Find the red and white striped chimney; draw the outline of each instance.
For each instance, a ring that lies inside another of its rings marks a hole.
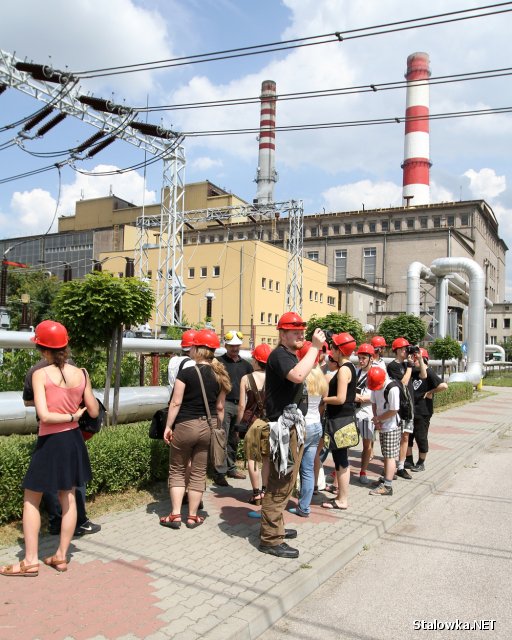
[[[421,52],[417,52],[408,56],[406,78],[407,84],[405,135],[403,171],[403,199],[407,205],[429,204],[430,200],[430,190],[429,171],[431,166],[429,148],[429,86],[428,81],[430,77],[429,54]]]
[[[258,204],[266,204],[274,201],[274,185],[278,178],[275,168],[275,127],[276,105],[276,82],[267,80],[262,82],[262,89],[260,98],[261,102],[259,146],[258,167],[255,181],[257,184],[257,192],[255,200]]]

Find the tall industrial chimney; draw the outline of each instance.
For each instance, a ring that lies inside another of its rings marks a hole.
[[[258,165],[255,182],[257,183],[257,192],[255,200],[256,204],[266,204],[274,201],[274,185],[278,178],[275,168],[275,125],[276,103],[276,82],[267,80],[262,82],[260,122],[259,148]]]
[[[429,204],[430,200],[429,171],[431,165],[429,149],[429,88],[428,81],[430,77],[429,54],[421,52],[416,52],[407,57],[407,71],[405,77],[407,81],[406,115],[405,128],[404,161],[402,165],[403,171],[403,199],[407,205]]]

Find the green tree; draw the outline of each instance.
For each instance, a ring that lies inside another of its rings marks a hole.
[[[385,339],[387,344],[391,345],[394,340],[399,337],[404,337],[412,344],[418,344],[424,339],[427,333],[427,325],[422,319],[413,315],[401,314],[395,317],[383,319],[376,332],[378,335],[382,335]]]
[[[27,271],[21,270],[9,270],[7,281],[7,304],[10,310],[11,318],[11,330],[18,330],[20,324],[22,307],[21,294],[29,294],[30,302],[28,306],[30,323],[35,326],[43,320],[51,317],[51,310],[53,302],[60,288],[61,283],[56,276],[49,276],[47,271]]]
[[[429,346],[429,355],[435,359],[442,361],[442,376],[444,381],[445,361],[453,358],[460,359],[462,356],[462,349],[459,343],[450,336],[447,335],[443,338],[436,338]]]
[[[324,330],[328,330],[336,334],[343,332],[347,332],[351,334],[358,344],[362,343],[365,335],[361,324],[359,321],[348,314],[342,314],[333,312],[323,317],[319,317],[314,314],[307,323],[306,334],[306,338],[310,341],[315,328],[319,327]]]
[[[4,350],[2,366],[1,367],[2,373],[0,376],[0,392],[7,391],[18,391],[22,390],[26,374],[29,368],[41,359],[40,353],[35,350],[21,349],[15,350]]]

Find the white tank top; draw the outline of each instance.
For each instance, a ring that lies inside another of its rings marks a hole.
[[[320,423],[321,420],[319,410],[319,406],[322,400],[321,396],[316,396],[308,395],[308,411],[305,418],[306,425]]]

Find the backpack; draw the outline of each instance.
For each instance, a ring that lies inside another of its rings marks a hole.
[[[399,390],[399,404],[398,415],[400,420],[409,421],[413,419],[414,415],[412,402],[408,388],[400,382],[396,380],[393,380],[387,384],[384,390],[384,408],[386,408],[388,404],[389,392],[393,387],[397,387]]]

